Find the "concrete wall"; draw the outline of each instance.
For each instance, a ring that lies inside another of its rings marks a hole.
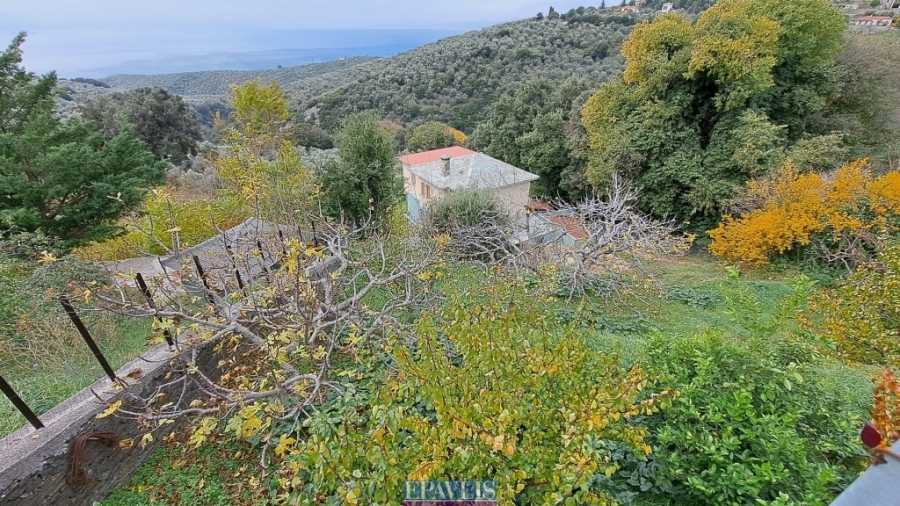
[[[45,429],[35,430],[29,425],[0,440],[0,505],[90,505],[95,501],[103,500],[111,491],[128,483],[134,470],[139,467],[159,444],[162,437],[177,426],[169,425],[154,438],[154,442],[141,449],[138,442],[130,449],[110,448],[97,442],[88,442],[85,448],[87,467],[93,480],[89,484],[81,486],[68,485],[65,480],[70,465],[69,454],[71,442],[77,435],[93,431],[114,431],[121,439],[138,438],[143,434],[135,420],[113,416],[96,420],[96,415],[106,409],[106,404],[123,398],[123,406],[128,405],[127,394],[150,395],[161,385],[172,361],[184,359],[171,354],[167,345],[161,345],[121,368],[116,375],[124,377],[138,368],[143,372],[139,378],[127,380],[130,387],[118,392],[108,379],[104,378],[39,417],[45,425]],[[198,367],[215,379],[217,358],[208,344],[200,344]]]
[[[512,214],[524,211],[529,202],[530,182],[526,182],[509,186],[495,190],[495,194],[508,211]]]

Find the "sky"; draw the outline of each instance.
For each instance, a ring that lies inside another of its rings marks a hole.
[[[55,70],[63,77],[102,77],[118,69],[145,68],[157,72],[178,57],[194,57],[183,65],[202,65],[201,56],[343,45],[356,47],[355,51],[348,49],[348,57],[359,53],[361,45],[378,45],[382,53],[398,48],[407,49],[442,37],[507,21],[526,18],[549,9],[548,0],[456,0],[452,1],[391,0],[158,0],[127,2],[120,0],[5,0],[0,3],[0,44],[6,45],[18,31],[28,31],[28,38],[23,46],[25,69],[38,73]],[[391,30],[398,39],[391,45],[373,31],[366,31],[377,40],[371,43],[365,37],[351,41],[343,36],[326,36],[323,30]],[[563,12],[578,5],[555,5],[556,10]],[[414,37],[395,30],[419,30]],[[229,59],[222,57],[217,65],[227,65]]]

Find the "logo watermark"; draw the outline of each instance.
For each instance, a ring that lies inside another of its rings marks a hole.
[[[497,506],[497,491],[495,482],[491,481],[407,481],[405,485],[403,506]]]

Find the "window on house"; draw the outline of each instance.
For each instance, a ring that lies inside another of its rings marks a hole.
[[[424,196],[422,197],[426,196],[426,185],[423,180],[423,182],[420,182],[420,195]]]

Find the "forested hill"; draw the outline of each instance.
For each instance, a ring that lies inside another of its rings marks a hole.
[[[553,82],[561,82],[570,77],[580,77],[598,84],[612,78],[622,71],[624,63],[619,47],[643,15],[625,15],[606,10],[587,8],[564,19],[530,19],[503,24],[447,38],[371,64],[295,82],[284,88],[298,112],[317,118],[324,129],[333,130],[342,117],[356,111],[374,109],[383,117],[404,123],[440,120],[466,131],[471,131],[487,109],[505,92],[511,91],[536,78],[545,78]]]
[[[542,77],[552,83],[561,83],[571,77],[582,78],[593,88],[617,76],[625,65],[620,53],[621,45],[638,22],[653,17],[658,11],[654,8],[643,8],[640,14],[623,13],[617,10],[586,7],[498,25],[443,39],[388,58],[358,57],[323,63],[268,70],[248,71],[208,71],[155,75],[117,75],[100,80],[113,91],[155,86],[181,96],[205,116],[204,111],[221,109],[230,91],[228,86],[257,79],[263,82],[277,81],[288,97],[297,116],[317,120],[325,130],[334,131],[342,118],[354,112],[373,109],[382,117],[406,124],[416,124],[434,120],[445,122],[470,133],[487,111],[503,94],[515,90],[528,81]],[[108,90],[90,88],[92,92],[104,93]],[[709,0],[694,0],[706,4]]]
[[[147,75],[116,75],[99,80],[111,87],[119,89],[130,89],[144,87],[160,87],[171,93],[181,95],[193,103],[206,100],[219,100],[230,92],[230,84],[240,84],[256,79],[266,82],[274,81],[284,86],[290,83],[329,73],[345,71],[353,67],[379,60],[382,58],[362,56],[321,63],[294,66],[276,69],[237,71],[231,70],[190,72],[184,73]]]

